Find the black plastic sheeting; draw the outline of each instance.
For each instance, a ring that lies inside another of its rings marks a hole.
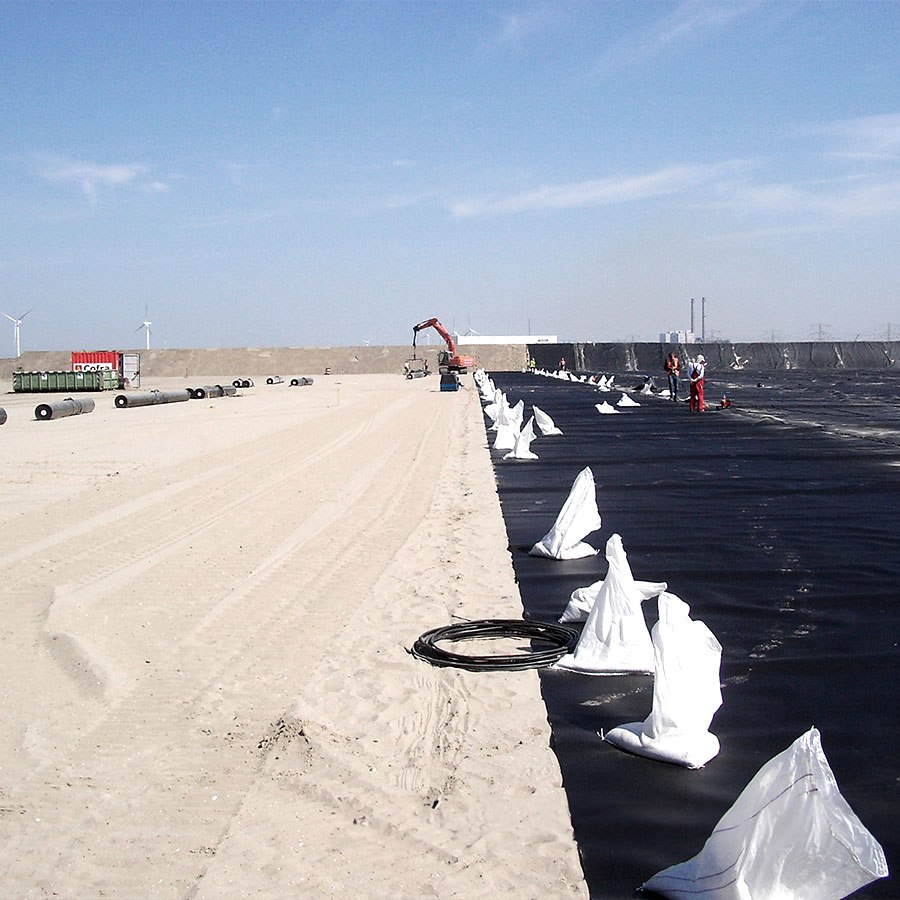
[[[535,462],[502,460],[503,451],[491,451],[525,618],[555,623],[573,591],[606,575],[605,543],[613,533],[620,533],[636,580],[665,581],[721,641],[723,702],[710,728],[721,740],[721,753],[699,771],[631,756],[602,741],[597,733],[648,716],[652,700],[651,676],[588,676],[559,670],[541,669],[541,685],[591,898],[634,897],[639,886],[660,869],[693,856],[757,770],[815,724],[844,797],[883,847],[892,872],[900,859],[900,735],[896,714],[900,680],[900,373],[712,373],[707,378],[706,403],[720,403],[725,392],[736,406],[692,415],[685,404],[631,394],[643,405],[614,416],[598,414],[595,403],[617,401],[622,392],[598,393],[592,387],[529,374],[491,374],[512,404],[524,399],[526,421],[535,402],[565,434],[534,439]],[[586,538],[601,554],[588,560],[556,561],[530,557],[527,550],[550,529],[579,471],[589,465],[594,473],[603,527]],[[889,877],[875,882],[854,896],[885,899],[900,897],[900,881]],[[648,627],[657,620],[656,600],[644,604]],[[618,375],[622,387],[640,385],[641,375]]]

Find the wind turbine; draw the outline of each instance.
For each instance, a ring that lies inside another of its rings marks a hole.
[[[4,312],[3,315],[14,323],[16,351],[16,357],[20,357],[20,326],[22,321],[33,309],[29,309],[28,311],[22,314],[17,319]]]
[[[146,349],[150,351],[150,328],[151,322],[147,320],[148,310],[148,306],[145,304],[145,319],[141,325],[139,325],[135,332],[140,331],[142,327],[146,329]]]

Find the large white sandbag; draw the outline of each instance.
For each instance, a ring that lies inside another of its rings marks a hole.
[[[640,407],[640,403],[634,400],[626,394],[622,393],[621,398],[617,401],[616,406],[621,407]]]
[[[712,718],[722,701],[719,677],[722,647],[704,622],[691,620],[689,605],[673,594],[664,592],[658,597],[659,621],[654,625],[652,636],[655,665],[652,711],[644,722],[627,723],[606,733],[605,740],[624,750],[640,755],[693,768],[700,768],[719,753],[719,741],[709,730]]]
[[[483,408],[483,412],[494,422],[495,422],[505,402],[505,396],[500,389],[494,389],[492,401]]]
[[[609,568],[588,616],[574,651],[557,662],[557,667],[594,675],[630,673],[651,673],[654,669],[653,645],[641,608],[642,595],[634,588],[634,582],[620,536],[614,533],[607,542],[606,552]]]
[[[787,749],[770,760],[758,772],[719,822],[697,856],[658,873],[641,887],[675,900],[695,900],[699,897],[736,900],[841,900],[874,880],[888,876],[889,871],[882,847],[858,818],[841,793],[821,746],[819,731],[813,727]]]
[[[594,606],[597,598],[603,586],[605,579],[601,579],[588,586],[579,588],[572,592],[566,608],[558,620],[560,624],[567,624],[585,622]],[[667,582],[654,582],[640,581],[632,579],[632,583],[638,602],[642,602],[658,595],[667,589]]]
[[[515,420],[504,398],[504,402],[494,423],[496,429],[496,433],[493,448],[499,450],[510,450],[514,448],[516,441],[519,436],[519,425]]]
[[[595,555],[598,551],[583,541],[588,534],[600,528],[601,520],[596,501],[596,489],[592,470],[587,466],[577,476],[551,530],[531,548],[530,555],[562,560],[582,558]]]
[[[533,412],[536,423],[543,436],[562,435],[563,433],[554,423],[552,418],[546,413],[536,406],[533,406]]]
[[[502,458],[507,459],[532,460],[538,459],[538,456],[530,450],[530,446],[535,437],[534,432],[534,417],[532,416],[522,428],[514,443],[513,449]]]
[[[510,407],[507,413],[508,420],[515,425],[518,432],[521,429],[524,418],[524,401],[520,399],[515,406]]]
[[[603,401],[603,402],[599,404],[595,404],[595,408],[597,409],[599,413],[606,415],[615,414],[620,414],[620,411],[614,407],[610,405],[607,401]]]

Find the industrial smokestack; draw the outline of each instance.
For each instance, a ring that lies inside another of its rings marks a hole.
[[[691,298],[691,302],[690,325],[690,330],[693,335],[694,331],[694,298]]]
[[[701,341],[705,341],[705,296],[701,300]]]

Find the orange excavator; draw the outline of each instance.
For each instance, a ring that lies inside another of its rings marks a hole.
[[[413,326],[413,358],[415,358],[416,339],[419,331],[432,326],[445,341],[448,349],[444,351],[440,351],[438,357],[439,373],[444,374],[450,372],[465,374],[468,367],[475,367],[475,361],[473,357],[459,355],[454,340],[437,318],[431,318]]]

